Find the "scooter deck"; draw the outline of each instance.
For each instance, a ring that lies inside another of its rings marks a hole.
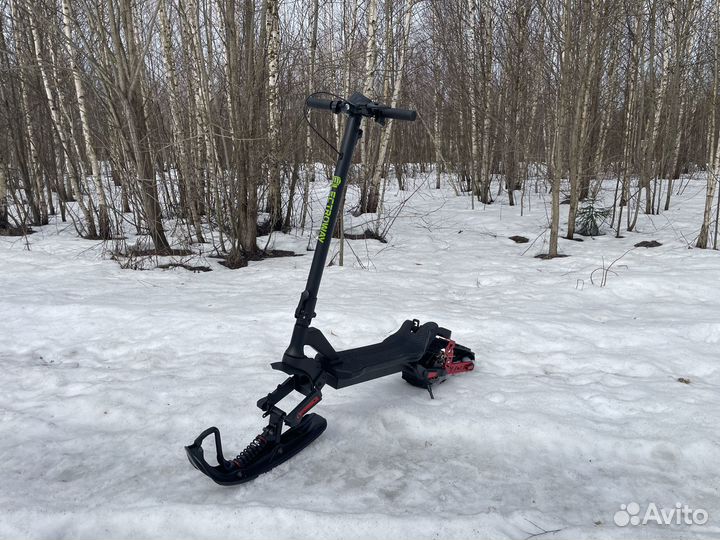
[[[379,343],[357,348],[337,352],[335,358],[329,359],[322,357],[320,360],[327,375],[327,382],[331,387],[338,389],[403,371],[404,366],[418,362],[424,357],[432,341],[441,331],[436,323],[429,322],[417,327],[415,322],[408,320],[402,324],[399,330]]]

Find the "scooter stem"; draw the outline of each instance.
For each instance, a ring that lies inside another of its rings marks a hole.
[[[283,361],[307,372],[312,372],[313,365],[303,365],[315,362],[306,357],[304,351],[308,329],[315,314],[314,310],[321,281],[338,215],[342,210],[345,195],[347,174],[351,164],[356,145],[362,134],[361,125],[362,115],[349,111],[346,123],[340,154],[337,161],[322,221],[314,254],[305,289],[302,293],[295,314],[296,321],[289,346],[284,354]]]

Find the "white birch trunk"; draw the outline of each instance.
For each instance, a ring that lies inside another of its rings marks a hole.
[[[66,39],[67,53],[73,77],[74,85],[80,116],[86,155],[90,161],[92,176],[99,201],[99,234],[101,239],[109,239],[111,235],[111,227],[106,193],[102,183],[100,164],[92,142],[85,95],[84,85],[75,60],[76,51],[72,34],[70,4],[69,0],[62,0],[63,24],[63,31]]]
[[[566,106],[567,92],[569,85],[568,50],[571,46],[570,23],[571,2],[567,0],[564,3],[564,9],[562,23],[563,29],[558,78],[558,85],[555,128],[553,138],[553,149],[550,170],[552,194],[550,236],[548,258],[558,257],[559,220],[560,208],[559,194],[562,174],[564,169],[563,164],[563,139],[565,135],[566,123]]]
[[[315,180],[315,164],[313,160],[312,149],[312,132],[309,124],[306,129],[305,157],[306,165],[306,169],[304,177],[304,184],[300,226],[303,233],[305,229],[308,210],[309,198],[310,182]],[[309,95],[315,91],[315,77],[317,50],[317,41],[319,17],[319,0],[313,0],[312,9],[310,13],[310,21],[311,35],[309,47],[310,51],[310,62],[307,94]]]
[[[711,167],[707,174],[706,197],[703,215],[703,220],[698,238],[696,243],[696,247],[701,248],[707,248],[712,217],[713,203],[718,184],[720,181],[720,135],[715,142],[714,156]],[[720,0],[715,0],[716,28],[717,33],[715,39],[720,40]],[[714,91],[713,102],[717,101],[718,84],[714,84]],[[716,77],[718,70],[718,64],[720,64],[720,59],[716,59]],[[714,244],[717,245],[717,223]],[[720,209],[720,198],[717,205]]]
[[[2,163],[0,163],[0,229],[5,229],[9,228],[8,213],[8,190],[7,183],[6,166]]]
[[[27,135],[29,150],[29,167],[34,189],[40,216],[40,222],[34,224],[39,225],[47,224],[48,220],[47,207],[43,187],[42,174],[39,163],[39,157],[37,145],[37,135],[30,114],[29,101],[25,77],[21,72],[18,83],[20,91],[24,125]],[[16,51],[19,51],[22,38],[19,22],[17,0],[10,0],[10,5],[11,15],[13,22],[13,34]]]
[[[281,202],[281,185],[280,172],[278,164],[279,156],[279,117],[280,113],[278,80],[279,74],[278,60],[280,44],[279,17],[279,9],[278,0],[266,0],[266,31],[268,40],[267,49],[267,61],[268,77],[267,81],[268,97],[268,133],[270,153],[268,171],[269,199],[269,209],[271,224],[271,230],[279,230],[282,225]]]
[[[378,0],[369,0],[367,23],[368,27],[367,44],[365,56],[365,64],[363,81],[363,94],[369,97],[373,90],[374,84],[375,74],[377,66],[377,37],[378,15]]]
[[[470,55],[470,60],[472,73],[471,84],[470,122],[471,124],[471,160],[469,173],[471,178],[471,207],[474,208],[475,198],[478,194],[478,168],[480,156],[480,148],[478,138],[478,113],[479,99],[477,83],[478,63],[477,52],[480,45],[479,27],[478,0],[468,0],[469,21],[471,34]]]
[[[493,61],[493,38],[492,11],[491,6],[484,2],[483,7],[483,75],[482,87],[483,127],[481,139],[482,152],[481,173],[480,184],[481,182],[481,202],[488,204],[491,202],[490,194],[491,176],[491,164],[492,164],[490,143],[491,135],[491,120],[490,116],[491,94],[492,63]]]
[[[367,19],[367,42],[365,56],[365,64],[363,78],[363,86],[362,93],[366,96],[372,98],[373,91],[377,66],[377,52],[378,0],[369,0]],[[373,164],[369,162],[369,138],[366,137],[360,140],[361,160],[363,167],[363,187],[362,191],[364,196],[367,196],[368,187],[368,183],[374,172],[374,168]]]
[[[172,47],[172,29],[169,18],[168,11],[169,4],[168,0],[159,0],[159,13],[161,37],[163,49],[163,57],[167,71],[170,84],[170,108],[172,124],[171,133],[172,142],[178,153],[178,161],[176,173],[184,187],[187,208],[190,212],[197,242],[204,243],[204,238],[196,198],[196,192],[193,188],[193,184],[191,180],[186,147],[183,141],[179,140],[178,134],[181,133],[180,106],[180,96],[177,70]]]
[[[398,107],[398,102],[401,92],[406,59],[414,5],[416,0],[409,0],[406,10],[403,27],[403,34],[397,68],[397,72],[390,106],[394,108]],[[390,122],[382,132],[378,156],[377,166],[373,175],[371,190],[378,195],[377,206],[377,211],[379,215],[382,211],[382,200],[380,186],[381,178],[383,173],[393,125],[393,121]],[[379,221],[376,221],[376,228],[379,227]]]

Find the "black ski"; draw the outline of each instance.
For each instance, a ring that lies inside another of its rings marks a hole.
[[[215,427],[209,428],[197,437],[193,444],[185,447],[188,458],[195,468],[207,475],[218,484],[226,486],[241,484],[252,480],[261,474],[269,471],[293,457],[320,436],[327,427],[327,423],[324,418],[316,414],[309,414],[295,427],[288,430],[282,434],[278,442],[273,442],[267,439],[261,434],[249,445],[245,452],[252,452],[243,460],[243,453],[233,460],[226,460],[223,454],[219,430]],[[209,464],[205,459],[202,447],[202,440],[214,433],[218,465],[214,466]]]

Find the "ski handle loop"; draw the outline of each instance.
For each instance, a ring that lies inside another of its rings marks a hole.
[[[210,434],[214,434],[218,465],[224,466],[227,461],[224,457],[219,429],[214,426],[209,428],[204,431],[196,438],[194,442],[191,446],[192,449],[202,448],[202,444],[203,440],[209,436]]]
[[[384,106],[371,101],[363,104],[355,104],[350,101],[341,99],[331,100],[319,98],[312,95],[306,99],[305,103],[307,107],[323,110],[328,110],[336,114],[343,112],[351,114],[358,114],[372,118],[381,123],[385,119],[394,119],[404,121],[415,121],[418,113],[414,110],[395,108]]]

